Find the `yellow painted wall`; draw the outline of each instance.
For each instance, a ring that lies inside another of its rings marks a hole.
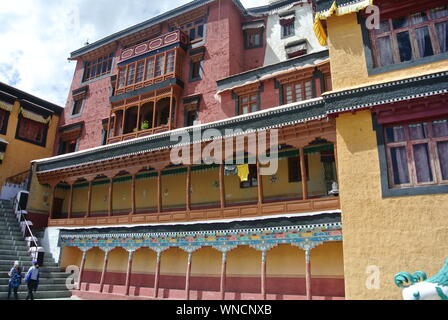
[[[92,185],[92,198],[91,202],[92,208],[92,212],[108,213],[109,199],[109,194],[108,196],[109,188],[109,183],[105,184]]]
[[[261,274],[261,252],[247,246],[239,246],[233,250],[228,253],[227,260],[227,276],[250,276],[259,277]]]
[[[132,207],[131,200],[132,202],[131,189],[132,183],[129,179],[129,181],[119,182],[114,182],[113,187],[113,208],[114,212],[130,212]]]
[[[86,270],[95,271],[102,271],[104,263],[104,252],[100,249],[95,247],[87,252],[86,256],[85,267]]]
[[[156,254],[154,251],[147,248],[143,248],[138,250],[134,253],[132,265],[132,273],[147,274],[153,274],[155,273],[156,263]]]
[[[107,270],[108,272],[127,273],[128,258],[129,257],[128,253],[125,249],[121,248],[116,248],[109,252]]]
[[[136,179],[136,205],[137,209],[142,209],[157,208],[157,178],[149,178],[147,179]]]
[[[60,261],[60,265],[61,269],[65,270],[66,267],[72,265],[76,266],[81,267],[82,257],[82,251],[79,249],[75,247],[64,247],[62,250]]]
[[[186,176],[187,178],[186,172],[182,174],[170,175],[162,176],[162,204],[163,208],[176,207],[185,207],[186,199]]]
[[[57,127],[59,120],[59,116],[53,115],[48,129],[46,145],[45,147],[38,146],[21,140],[15,139],[20,109],[20,104],[17,100],[13,105],[13,109],[10,113],[6,135],[0,134],[0,138],[4,139],[9,143],[6,150],[2,164],[0,164],[0,188],[3,186],[7,178],[17,175],[30,169],[31,161],[44,158],[51,157],[53,154],[53,150],[56,134]]]
[[[342,16],[332,16],[327,20],[328,32],[328,44],[330,52],[332,81],[334,91],[342,90],[390,81],[443,71],[448,70],[448,65],[446,60],[437,62],[371,76],[368,75],[360,25],[357,22],[357,18],[356,13]]]
[[[162,253],[160,271],[161,275],[185,275],[188,261],[188,254],[184,251],[178,248],[170,248]]]
[[[204,247],[199,250],[193,253],[192,260],[192,265],[191,274],[194,276],[203,276],[220,277],[221,273],[222,261],[222,254],[217,250],[211,247]]]
[[[88,187],[80,187],[78,188],[74,188],[73,191],[73,200],[72,209],[73,213],[80,213],[83,215],[85,215],[87,211],[87,207],[88,205],[87,201],[88,197]],[[96,209],[91,209],[94,210]]]
[[[344,233],[343,249],[344,253],[345,283],[346,295],[347,299],[401,299],[401,290],[395,286],[393,278],[396,273],[402,271],[414,272],[421,269],[431,275],[438,272],[448,254],[448,195],[440,194],[389,198],[382,198],[380,183],[380,171],[376,137],[373,127],[370,111],[362,111],[355,114],[342,114],[337,119],[337,135],[339,167],[340,195]],[[378,267],[380,272],[380,290],[368,290],[365,285],[368,275],[365,270],[372,265]]]
[[[33,173],[32,180],[29,197],[27,207],[27,211],[35,213],[39,213],[49,215],[50,193],[51,191],[49,187],[40,184],[35,173]]]
[[[215,169],[213,170],[199,171],[191,173],[191,182],[192,186],[191,201],[192,204],[219,204],[220,202],[219,174],[219,169]]]

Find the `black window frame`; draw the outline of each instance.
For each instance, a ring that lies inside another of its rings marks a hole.
[[[16,130],[15,139],[30,143],[41,147],[46,147],[47,138],[49,126],[49,124],[44,124],[43,136],[42,141],[41,143],[22,137],[19,135],[20,129],[23,119],[27,119],[25,118],[20,114],[18,118]],[[32,120],[28,119],[26,120],[32,121],[34,120]]]
[[[392,188],[389,179],[389,170],[387,162],[387,157],[385,141],[385,137],[384,130],[386,126],[378,123],[377,117],[376,115],[372,115],[373,128],[376,133],[377,144],[379,161],[380,169],[380,175],[382,195],[383,198],[410,196],[423,195],[448,193],[448,185],[438,185],[416,186],[401,188]]]
[[[4,112],[5,114],[5,115],[1,124],[0,129],[0,134],[5,135],[6,135],[9,121],[10,113],[9,111],[2,109],[0,109],[0,112]]]

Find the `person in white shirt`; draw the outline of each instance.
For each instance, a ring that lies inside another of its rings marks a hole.
[[[27,282],[28,290],[28,294],[26,298],[26,300],[30,300],[28,299],[34,300],[33,292],[37,291],[38,286],[39,282],[39,266],[37,261],[33,261],[32,264],[34,265],[30,267],[27,273],[25,279],[26,284]]]

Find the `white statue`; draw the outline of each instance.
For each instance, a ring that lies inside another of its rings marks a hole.
[[[411,275],[409,272],[400,272],[395,277],[395,283],[398,287],[403,288],[402,296],[404,300],[448,300],[448,259],[447,257],[444,267],[434,276],[428,279],[425,273],[421,271],[418,271]]]

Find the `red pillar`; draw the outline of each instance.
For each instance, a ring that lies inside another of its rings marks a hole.
[[[83,252],[81,264],[79,274],[77,288],[79,290],[81,289],[82,277],[83,272],[85,265],[86,255],[87,251],[83,250]]]
[[[307,300],[312,300],[311,283],[311,270],[310,257],[311,249],[307,249],[305,250],[306,268],[306,296]]]
[[[157,257],[155,274],[154,287],[154,297],[157,298],[158,296],[159,285],[160,271],[160,267],[161,253],[163,252],[157,252]]]
[[[262,299],[265,300],[266,300],[266,253],[268,252],[263,250],[262,252],[262,256],[261,275],[261,289]]]
[[[68,219],[70,219],[72,215],[73,201],[73,193],[74,183],[71,183],[70,186],[69,200],[68,205]]]
[[[190,284],[191,266],[192,254],[190,251],[188,254],[188,259],[186,275],[186,283],[185,288],[186,296],[186,300],[190,300]]]
[[[227,252],[222,252],[222,264],[221,273],[220,288],[221,300],[225,300],[225,296],[226,278],[226,274],[227,256]]]
[[[102,294],[103,290],[104,282],[105,278],[105,274],[107,269],[108,259],[109,251],[108,249],[105,253],[104,262],[102,271],[100,283],[100,290],[99,290]]]
[[[129,250],[129,254],[128,261],[126,279],[126,291],[125,295],[129,295],[130,287],[130,279],[132,271],[132,266],[133,256],[134,250]]]

